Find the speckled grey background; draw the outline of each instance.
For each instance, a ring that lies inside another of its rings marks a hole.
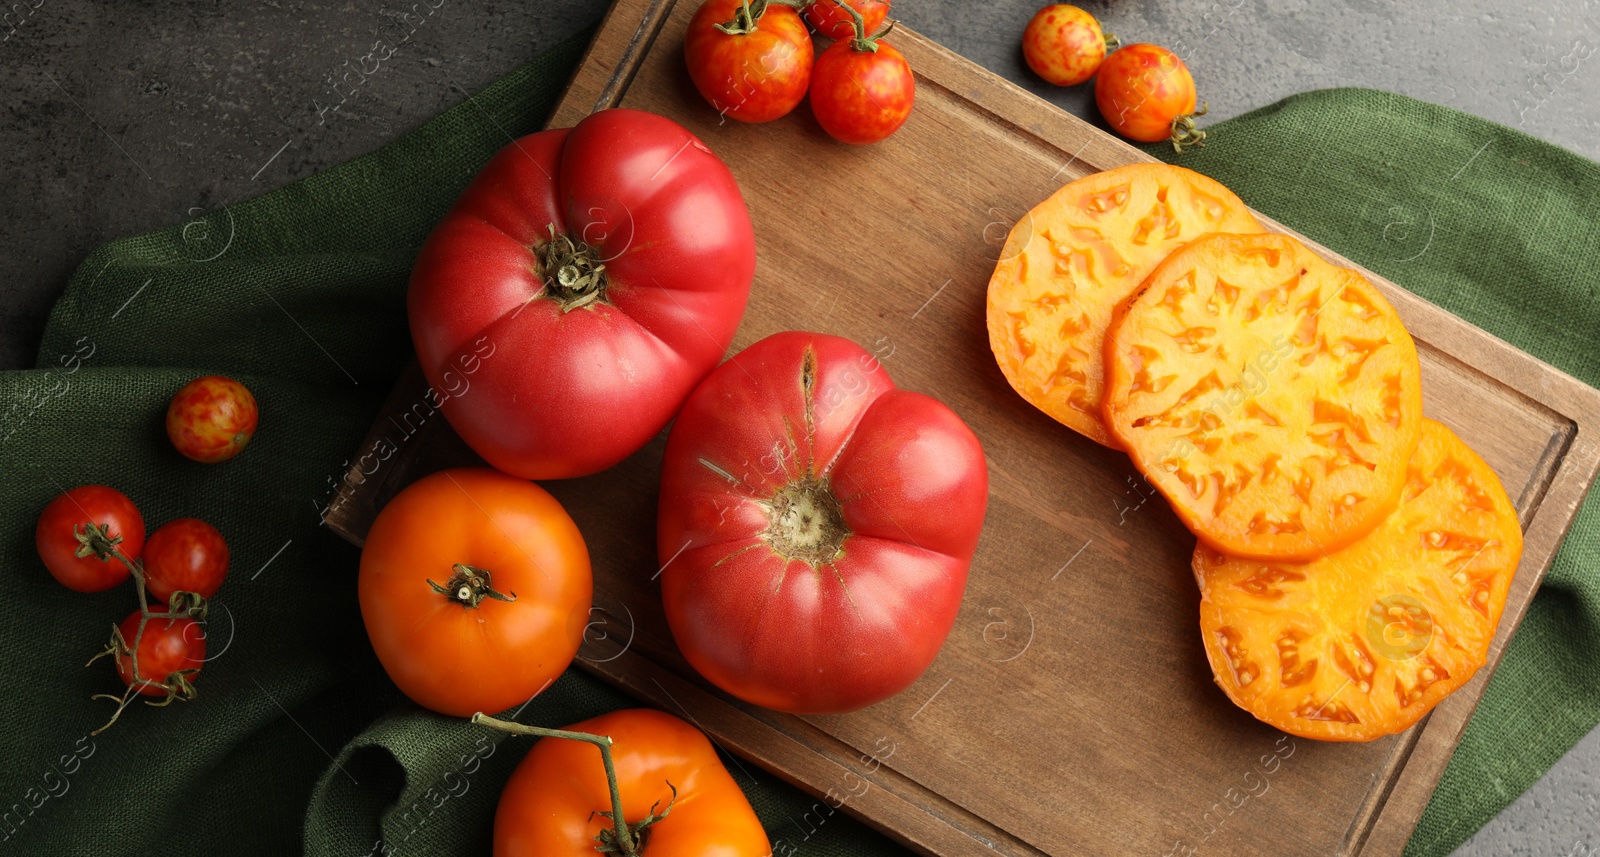
[[[29,366],[49,307],[80,260],[107,240],[172,224],[275,188],[358,155],[406,132],[555,42],[599,19],[602,0],[444,0],[400,50],[354,92],[336,90],[333,82],[411,2],[314,0],[251,2],[86,2],[82,0],[8,0],[0,15],[0,93],[5,109],[0,148],[0,368]],[[1377,87],[1460,108],[1520,129],[1596,159],[1600,149],[1600,56],[1574,62],[1574,44],[1600,45],[1600,0],[1405,2],[1383,0],[1122,0],[1083,3],[1126,41],[1155,41],[1177,49],[1193,70],[1213,118],[1226,118],[1303,90],[1350,85]],[[1600,735],[1597,731],[1459,851],[1460,855],[1600,856]],[[1089,89],[1056,90],[1027,74],[1017,46],[1021,28],[1040,0],[896,0],[896,16],[921,32],[1079,115],[1094,118]]]

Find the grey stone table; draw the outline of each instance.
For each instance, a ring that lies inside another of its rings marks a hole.
[[[8,0],[0,15],[0,95],[6,111],[0,146],[0,368],[29,366],[49,307],[79,261],[102,242],[181,221],[275,188],[359,155],[410,130],[555,42],[597,20],[605,4],[597,0],[508,3],[488,0],[444,0],[399,52],[338,107],[328,78],[359,59],[378,31],[412,3],[381,0],[262,0],[258,2],[93,3],[82,0]],[[1083,3],[1126,40],[1156,41],[1181,50],[1216,118],[1225,118],[1307,89],[1351,85],[1383,88],[1475,113],[1600,159],[1600,58],[1585,58],[1600,41],[1600,0],[1527,0],[1514,6],[1489,0],[1423,3],[1373,0],[1126,0]],[[1458,853],[1592,857],[1600,852],[1600,733],[1594,733]],[[1081,116],[1094,118],[1087,87],[1056,91],[1027,73],[1017,46],[1021,27],[1041,0],[896,0],[897,16],[921,32]]]

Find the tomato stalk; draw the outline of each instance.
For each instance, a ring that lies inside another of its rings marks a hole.
[[[143,677],[139,668],[138,653],[147,625],[151,619],[205,618],[208,608],[206,600],[197,593],[178,591],[171,594],[167,612],[153,612],[150,608],[142,561],[131,559],[121,550],[122,536],[111,536],[108,524],[89,523],[73,530],[79,544],[76,555],[80,557],[94,556],[101,561],[117,560],[127,567],[135,583],[141,617],[131,646],[116,625],[106,649],[90,659],[86,666],[105,656],[129,656],[132,677],[127,690],[121,697],[110,694],[95,694],[92,699],[104,698],[119,702],[119,706],[109,721],[89,734],[98,735],[116,722],[129,699],[143,687],[162,687],[168,694],[160,701],[146,701],[150,705],[163,708],[176,698],[186,701],[195,697],[197,692],[188,677],[196,670],[180,670],[159,681]]]
[[[1176,117],[1173,121],[1171,127],[1172,134],[1170,139],[1177,154],[1183,154],[1188,147],[1203,147],[1208,133],[1196,127],[1194,119],[1207,113],[1208,103],[1202,102],[1200,109],[1191,114],[1186,114]]]
[[[863,15],[843,0],[831,0],[849,14],[852,18],[856,36],[852,40],[852,48],[857,51],[874,53],[878,51],[877,41],[891,32],[897,22],[892,19],[888,21],[887,25],[878,32],[870,35],[866,31],[865,19]]]
[[[769,6],[785,6],[798,10],[808,4],[808,0],[757,0],[753,3],[749,0],[743,0],[741,7],[736,10],[734,20],[713,25],[719,30],[729,35],[747,35],[756,31],[759,27],[759,22]]]
[[[599,251],[584,241],[575,241],[565,234],[558,234],[553,223],[548,225],[549,241],[537,250],[546,289],[560,304],[563,311],[567,312],[605,300],[608,281]]]
[[[613,805],[610,813],[598,813],[613,823],[612,835],[608,837],[603,830],[598,838],[600,845],[595,849],[601,853],[640,857],[650,826],[668,815],[677,795],[676,788],[668,782],[674,798],[658,815],[653,804],[651,813],[630,829],[625,819],[612,753],[613,742],[610,737],[588,733],[537,727],[500,719],[478,712],[471,717],[471,722],[512,734],[573,740],[592,744],[600,750]]]
[[[452,568],[453,573],[444,586],[428,578],[427,583],[436,592],[444,595],[468,608],[476,608],[486,598],[507,602],[513,602],[518,598],[514,592],[508,594],[499,592],[492,587],[490,571],[462,563],[457,563]]]
[[[1108,32],[1103,32],[1103,39],[1106,53],[1110,53],[1120,48],[1122,43],[1116,35]]]

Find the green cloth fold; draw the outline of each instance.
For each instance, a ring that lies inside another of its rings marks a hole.
[[[409,353],[403,298],[409,264],[423,237],[473,174],[509,138],[539,129],[587,43],[587,33],[552,50],[414,132],[353,162],[194,222],[107,244],[84,261],[55,309],[33,370],[0,374],[0,572],[7,590],[0,623],[13,688],[0,703],[0,758],[7,760],[0,849],[29,854],[484,854],[498,791],[527,746],[415,708],[388,683],[363,634],[353,587],[358,553],[319,526],[318,512]],[[1443,108],[1366,90],[1309,93],[1215,127],[1206,147],[1182,162],[1222,179],[1255,206],[1590,383],[1600,382],[1598,167],[1519,133]],[[234,562],[209,627],[210,647],[196,701],[159,710],[132,705],[109,732],[88,739],[114,708],[89,696],[122,689],[106,662],[79,668],[135,605],[131,587],[93,595],[72,594],[46,575],[32,547],[32,522],[54,493],[90,481],[118,486],[141,506],[150,529],[177,516],[204,517],[229,538]],[[1589,501],[1496,677],[1407,853],[1444,855],[1518,794],[1600,718],[1600,515]],[[255,391],[264,417],[256,441],[238,460],[209,468],[182,460],[164,438],[161,416],[172,393],[191,377],[212,371],[237,376]],[[749,764],[727,759],[773,836],[808,856],[903,852],[842,815],[805,819],[816,802]],[[520,714],[525,721],[561,725],[633,702],[572,670]]]

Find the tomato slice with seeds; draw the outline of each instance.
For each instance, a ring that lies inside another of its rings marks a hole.
[[[1419,363],[1414,344],[1394,309],[1360,273],[1328,263],[1295,238],[1275,234],[1206,236],[1178,251],[1161,264],[1119,310],[1107,334],[1106,422],[1136,463],[1200,539],[1219,551],[1247,557],[1305,562],[1345,546],[1371,531],[1396,506],[1422,418]]]
[[[1485,662],[1521,554],[1522,536],[1517,513],[1491,468],[1446,427],[1424,419],[1419,446],[1406,467],[1402,504],[1370,534],[1345,548],[1310,563],[1298,565],[1232,558],[1200,544],[1194,556],[1194,571],[1201,590],[1201,627],[1207,655],[1218,684],[1236,704],[1275,728],[1310,739],[1360,742],[1405,730],[1471,677]]]
[[[1097,173],[1068,184],[1032,210],[1012,229],[988,288],[987,319],[991,348],[1006,379],[1023,398],[1052,417],[1101,444],[1116,446],[1102,421],[1104,336],[1115,309],[1170,252],[1208,232],[1259,232],[1263,229],[1243,202],[1223,185],[1184,168],[1157,164],[1137,164]]]

